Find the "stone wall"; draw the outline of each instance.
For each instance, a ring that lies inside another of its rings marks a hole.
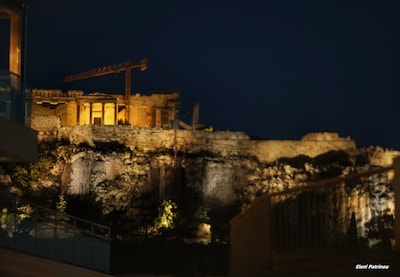
[[[58,131],[60,130],[61,126],[61,121],[59,117],[55,115],[33,115],[32,118],[31,124],[31,128],[37,131],[38,131],[38,139],[41,140],[52,138],[58,136]]]
[[[95,141],[108,142],[114,141],[125,145],[135,151],[148,152],[156,152],[162,150],[176,150],[185,153],[197,153],[206,151],[223,157],[228,156],[255,156],[261,162],[272,162],[280,158],[285,157],[291,158],[301,155],[306,155],[310,157],[314,157],[332,150],[341,150],[348,151],[356,148],[355,142],[348,138],[345,139],[341,138],[325,140],[318,139],[314,140],[307,140],[303,139],[298,141],[262,140],[251,140],[250,137],[243,132],[219,131],[212,132],[202,131],[178,130],[166,130],[159,128],[138,128],[122,125],[111,126],[99,125],[85,125],[87,126],[65,127],[58,128],[56,136],[60,139],[63,138],[68,138],[72,144],[86,143],[93,146]],[[46,129],[46,126],[54,126],[58,124],[56,118],[47,117],[48,123],[42,118],[41,128],[35,130]],[[41,132],[39,139],[48,139],[54,136],[54,132],[48,133],[47,138],[45,133]],[[326,132],[323,137],[327,137]]]
[[[341,150],[348,151],[356,148],[356,143],[352,140],[331,140],[309,141],[305,140],[297,141],[292,141],[267,140],[263,141],[254,141],[250,142],[250,147],[249,153],[254,152],[260,161],[271,162],[283,157],[292,158],[301,155],[306,155],[310,157],[314,157],[321,154],[334,150]]]
[[[122,125],[115,126],[93,125],[85,125],[87,126],[67,127],[63,127],[59,129],[58,138],[69,138],[72,144],[87,143],[93,146],[95,141],[107,142],[116,141],[129,147],[133,150],[137,150],[145,152],[159,151],[161,149],[171,149],[187,153],[191,153],[203,151],[208,151],[226,155],[240,154],[242,148],[250,139],[244,132],[230,132],[226,131],[216,132],[177,130],[172,129],[166,130],[158,128],[138,128]]]
[[[60,120],[60,125],[56,125],[52,127],[57,127],[61,126],[61,117],[63,117],[66,113],[67,112],[65,103],[60,105],[55,105],[51,108],[45,106],[39,105],[32,105],[31,125],[33,125],[31,127],[35,129],[39,129],[48,128],[50,122],[43,120],[43,118],[48,117],[58,117]]]

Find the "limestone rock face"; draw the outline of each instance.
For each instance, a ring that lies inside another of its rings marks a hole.
[[[93,166],[93,160],[88,153],[81,152],[71,157],[71,161],[68,163],[71,168],[71,173],[70,177],[71,181],[69,185],[69,189],[67,191],[72,194],[84,194],[90,192],[90,184],[91,170]]]
[[[202,198],[205,205],[211,208],[220,207],[225,207],[233,204],[238,201],[237,191],[248,184],[248,172],[243,168],[246,161],[246,159],[241,159],[238,157],[231,157],[227,159],[204,156],[193,159],[186,160],[184,165],[186,186],[197,192]]]
[[[277,192],[325,179],[343,176],[375,167],[391,165],[393,158],[400,155],[399,151],[389,150],[378,147],[356,148],[354,142],[349,138],[341,138],[335,133],[312,134],[304,136],[301,141],[254,141],[241,132],[225,132],[217,133],[181,131],[153,129],[137,129],[125,126],[79,126],[72,128],[61,128],[56,133],[57,137],[43,139],[42,144],[54,143],[54,146],[43,147],[48,152],[42,152],[40,161],[50,155],[53,162],[40,167],[36,179],[31,181],[37,190],[51,186],[56,187],[70,195],[89,195],[102,210],[103,214],[118,212],[130,215],[139,213],[138,208],[154,200],[171,199],[178,202],[184,199],[197,199],[197,203],[209,211],[239,207],[244,204],[248,204],[262,194]],[[394,213],[394,198],[389,182],[391,175],[382,174],[344,188],[339,193],[346,210],[364,214],[360,220],[358,234],[367,235],[366,224],[375,216]],[[17,174],[3,170],[0,173],[0,183],[9,187],[17,184],[22,171]],[[348,213],[343,213],[342,220],[348,223],[351,219]]]

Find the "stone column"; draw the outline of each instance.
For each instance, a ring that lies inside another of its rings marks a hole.
[[[162,127],[163,124],[161,116],[161,109],[159,108],[157,108],[155,112],[155,127]]]
[[[141,127],[146,127],[146,107],[141,106],[143,107],[138,107],[139,112],[138,115],[138,126]]]
[[[114,121],[114,125],[118,125],[118,100],[117,98],[115,105],[114,103],[115,111],[114,109],[115,116]]]
[[[93,111],[92,113],[93,107],[92,108],[93,103],[91,102],[89,103],[90,107],[89,114],[90,112],[90,121],[89,125],[92,125],[93,123]]]
[[[77,111],[78,109],[77,102],[73,100],[66,103],[66,114],[64,117],[64,126],[76,126],[77,118]]]
[[[100,103],[102,104],[102,111],[101,124],[104,125],[105,125],[105,120],[104,122],[105,118],[105,115],[104,117],[105,113],[105,103],[104,102]]]
[[[80,124],[80,116],[81,104],[78,100],[77,105],[77,120],[76,125],[79,126]]]

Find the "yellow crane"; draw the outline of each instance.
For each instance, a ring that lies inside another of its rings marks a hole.
[[[142,71],[146,70],[148,66],[148,59],[142,59],[140,63],[136,63],[129,61],[97,68],[77,74],[69,75],[64,78],[64,82],[67,82],[79,80],[95,77],[101,76],[114,73],[115,75],[125,70],[125,92],[126,106],[125,110],[126,114],[126,121],[129,122],[129,104],[131,92],[131,70],[135,68],[140,68],[141,72]]]

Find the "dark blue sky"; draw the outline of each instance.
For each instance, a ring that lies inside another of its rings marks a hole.
[[[399,67],[400,63],[400,3],[396,1],[306,1],[300,0],[252,1],[208,1],[98,0],[94,1],[62,0],[25,0],[29,6],[27,78],[32,87],[74,89],[124,94],[124,75],[99,77],[70,83],[62,83],[64,76],[98,67],[130,60],[139,62],[143,58],[149,58],[148,71],[133,70],[133,93],[151,94],[161,88],[180,90],[183,121],[191,122],[190,110],[195,102],[200,102],[200,122],[221,130],[241,130],[252,136],[270,139],[298,139],[307,132],[330,131],[354,138],[359,145],[380,145],[386,147],[400,149]]]

